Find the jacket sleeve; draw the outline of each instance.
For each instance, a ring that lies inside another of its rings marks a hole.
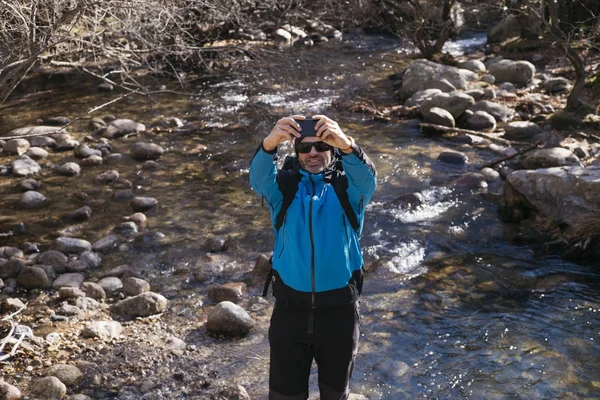
[[[249,178],[252,189],[258,194],[266,200],[270,208],[272,220],[276,219],[277,211],[281,206],[283,196],[278,186],[276,179],[277,174],[276,161],[276,150],[273,152],[267,152],[262,148],[262,141],[250,164]]]
[[[360,146],[353,142],[352,149],[352,153],[346,154],[342,153],[342,164],[348,180],[348,193],[351,203],[356,206],[360,214],[363,208],[369,202],[375,191],[377,182],[377,174],[375,166]]]

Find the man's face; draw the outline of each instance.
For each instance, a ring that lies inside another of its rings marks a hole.
[[[329,166],[332,160],[332,153],[330,150],[324,151],[319,151],[313,145],[308,153],[304,153],[297,151],[298,160],[302,168],[307,171],[314,174],[320,173]],[[301,143],[310,143],[321,142],[320,138],[314,137],[304,137]]]

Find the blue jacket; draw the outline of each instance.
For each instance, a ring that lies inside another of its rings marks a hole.
[[[335,168],[337,157],[341,158],[341,162],[348,184],[348,198],[360,225],[357,231],[353,229],[332,185],[325,180],[326,173],[312,174],[300,169],[297,173],[301,174],[296,194],[286,213],[282,226],[275,230],[275,245],[273,257],[273,290],[277,301],[283,301],[299,306],[313,308],[332,306],[352,303],[358,298],[362,289],[362,274],[363,258],[359,243],[364,217],[364,211],[376,188],[376,171],[374,165],[359,146],[355,144],[352,153],[346,155],[337,153],[330,168]],[[282,204],[283,194],[277,181],[276,152],[268,153],[261,146],[250,164],[250,183],[253,189],[264,198],[269,205],[273,227]]]

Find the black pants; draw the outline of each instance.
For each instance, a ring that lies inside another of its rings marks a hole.
[[[314,310],[300,309],[276,302],[269,330],[270,354],[270,383],[269,400],[304,400],[308,398],[309,378],[313,357],[318,367],[318,380],[321,400],[346,400],[349,395],[349,384],[357,352],[359,333],[359,321],[358,304],[354,304]]]

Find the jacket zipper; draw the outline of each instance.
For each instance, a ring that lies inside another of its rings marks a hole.
[[[315,248],[313,230],[313,219],[312,214],[313,202],[313,198],[316,191],[315,184],[312,178],[313,177],[309,177],[312,187],[312,191],[311,196],[309,202],[309,229],[311,248],[311,284],[312,294],[311,298],[313,310],[315,308],[316,302],[316,294],[315,261]]]

